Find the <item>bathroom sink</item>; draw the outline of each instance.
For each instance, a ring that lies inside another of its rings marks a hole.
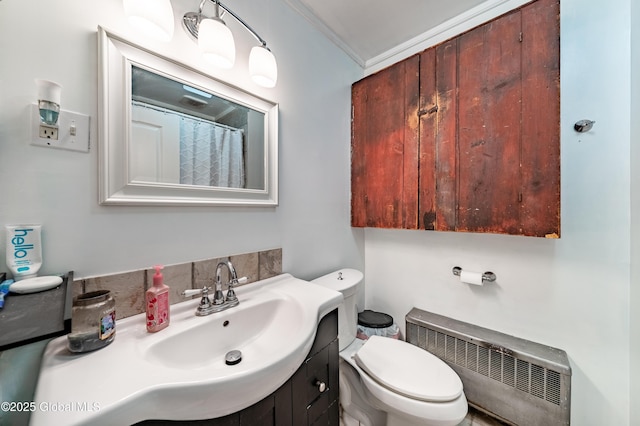
[[[37,409],[31,415],[31,426],[58,424],[73,425],[98,425],[131,424],[147,419],[194,420],[220,417],[249,407],[272,393],[291,377],[305,359],[314,340],[319,321],[341,303],[342,295],[337,292],[285,274],[239,287],[235,290],[241,304],[225,311],[202,317],[194,315],[199,298],[171,305],[171,322],[169,327],[156,333],[146,333],[144,313],[117,321],[117,334],[113,343],[100,350],[83,354],[71,354],[66,348],[66,336],[52,340],[45,351],[34,402]],[[241,351],[241,361],[229,366],[225,361],[225,354],[235,350]]]
[[[277,357],[291,336],[306,335],[299,321],[305,314],[303,305],[293,297],[284,297],[273,294],[263,294],[263,297],[250,300],[233,309],[217,314],[194,318],[186,328],[153,343],[143,349],[143,357],[164,367],[190,370],[206,368],[209,375],[213,369],[230,369],[225,363],[225,355],[232,350],[240,350],[242,354],[242,362],[251,362],[256,358]]]

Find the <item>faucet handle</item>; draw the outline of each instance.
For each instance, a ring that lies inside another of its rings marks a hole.
[[[187,289],[182,292],[181,295],[185,297],[189,297],[202,294],[204,293],[204,289]],[[207,294],[208,292],[208,287],[207,289]]]
[[[233,288],[235,285],[242,284],[246,283],[248,280],[247,276],[235,279],[232,279],[228,284],[228,289],[226,297],[226,301],[234,303],[238,301],[237,297]]]
[[[208,296],[208,289],[204,288],[202,293],[202,297],[198,306],[196,310],[196,315],[199,316],[204,316],[209,314],[213,305],[212,305],[211,301]]]
[[[238,278],[229,282],[229,286],[232,287],[239,284],[244,284],[248,282],[248,277],[244,276],[245,277]]]
[[[181,294],[182,296],[187,297],[198,295],[202,296],[198,308],[197,306],[196,315],[200,316],[204,315],[208,315],[212,306],[212,303],[208,296],[210,288],[205,286],[201,289],[192,289],[184,290]]]
[[[199,289],[188,289],[181,292],[181,295],[185,297],[189,297],[197,295],[200,295],[204,297],[207,297],[212,287],[203,286],[203,288]]]

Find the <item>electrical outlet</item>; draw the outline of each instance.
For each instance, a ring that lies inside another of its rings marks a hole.
[[[39,137],[42,139],[47,139],[58,140],[58,128],[54,126],[40,125],[39,128]]]
[[[60,110],[57,126],[52,126],[41,124],[38,106],[32,103],[31,119],[32,133],[31,145],[84,152],[89,152],[90,140],[89,141],[90,120],[90,116],[64,110]]]

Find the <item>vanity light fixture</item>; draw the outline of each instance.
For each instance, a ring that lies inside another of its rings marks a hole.
[[[172,39],[174,31],[174,18],[173,9],[170,0],[123,0],[124,11],[129,21],[130,25],[158,40],[167,42]]]
[[[235,62],[235,44],[233,36],[230,29],[226,26],[225,22],[221,19],[219,10],[220,6],[219,1],[214,1],[214,14],[210,19],[202,14],[203,7],[206,0],[202,0],[200,4],[199,13],[189,12],[183,17],[183,24],[185,29],[191,36],[197,40],[200,50],[205,60],[220,68],[232,68]]]
[[[225,13],[231,16],[237,21],[258,41],[259,45],[252,48],[249,59],[249,70],[253,81],[264,87],[270,88],[275,87],[277,80],[277,65],[274,55],[268,47],[266,41],[262,38],[241,18],[218,0],[200,0],[198,12],[187,12],[183,17],[182,22],[185,30],[198,44],[203,57],[209,62],[220,68],[232,68],[235,62],[235,43],[231,32],[222,19]],[[132,25],[147,32],[151,36],[164,40],[171,39],[173,31],[173,13],[159,13],[171,7],[170,0],[123,0],[125,13]],[[203,14],[203,9],[207,1],[214,3],[214,12],[212,18]],[[156,33],[155,29],[161,29],[160,34]]]

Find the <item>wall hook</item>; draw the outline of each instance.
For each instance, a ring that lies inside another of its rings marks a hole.
[[[587,131],[591,130],[595,121],[584,119],[585,120],[580,120],[574,124],[574,128],[577,132],[582,133],[589,132]]]

